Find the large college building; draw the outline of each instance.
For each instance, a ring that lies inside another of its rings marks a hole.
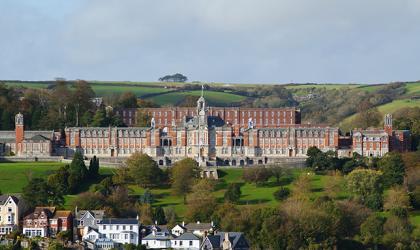
[[[148,108],[140,111],[148,114],[151,118],[150,127],[71,127],[65,129],[66,139],[57,151],[54,146],[58,140],[53,131],[23,131],[23,117],[20,113],[16,117],[16,129],[12,138],[13,131],[8,131],[2,135],[7,135],[7,142],[2,142],[2,137],[0,132],[0,155],[7,149],[15,155],[22,156],[31,156],[39,154],[60,155],[68,158],[76,151],[81,151],[87,158],[95,156],[102,158],[115,159],[128,158],[133,152],[142,152],[151,156],[161,165],[170,165],[176,161],[187,157],[195,159],[203,166],[225,165],[230,166],[249,165],[282,162],[306,157],[307,151],[309,147],[315,146],[323,151],[337,151],[339,156],[351,156],[354,151],[365,156],[380,157],[390,151],[408,151],[410,147],[410,131],[393,131],[392,126],[392,116],[386,115],[384,129],[366,130],[354,130],[351,137],[340,137],[338,127],[308,124],[301,124],[300,110],[295,108],[242,108],[208,107],[202,95],[197,102],[197,106],[193,108],[174,107],[170,108]],[[138,114],[136,109],[118,111],[126,124],[133,124]]]

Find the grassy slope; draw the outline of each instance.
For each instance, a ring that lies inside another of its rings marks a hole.
[[[152,101],[160,105],[167,105],[174,104],[182,100],[186,95],[197,96],[201,96],[201,91],[191,91],[179,92],[164,94],[150,98]],[[239,102],[245,99],[246,97],[234,94],[221,92],[211,91],[205,91],[205,96],[206,100],[210,103],[219,104],[228,104],[232,102]]]
[[[17,193],[21,192],[22,188],[27,184],[29,176],[36,177],[44,177],[58,169],[58,168],[65,164],[53,162],[55,163],[48,162],[50,163],[0,163],[0,190],[4,193]]]

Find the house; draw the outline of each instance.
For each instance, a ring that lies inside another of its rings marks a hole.
[[[185,227],[185,223],[183,222],[182,224],[178,224],[174,226],[171,230],[172,235],[179,236],[180,236],[186,232],[187,232],[187,228]]]
[[[23,234],[27,236],[28,237],[34,237],[38,236],[41,237],[45,237],[49,236],[49,223],[50,218],[52,218],[55,212],[55,207],[36,207],[33,213],[30,214],[24,217],[23,222]]]
[[[139,245],[139,232],[140,226],[139,222],[137,218],[125,219],[121,219],[107,218],[109,219],[104,219],[97,223],[98,227],[98,232],[101,234],[102,238],[107,238],[112,240],[117,243],[124,244],[132,244]]]
[[[80,238],[81,238],[88,232],[90,228],[96,229],[98,228],[97,223],[98,223],[103,219],[104,215],[104,210],[77,210],[77,208],[76,208],[75,213],[74,222],[73,224],[75,228],[74,229],[75,239]]]
[[[208,234],[213,232],[215,228],[213,222],[209,223],[202,223],[199,221],[195,222],[197,223],[192,223],[184,224],[185,229],[186,227],[186,232],[190,232],[199,237],[204,237]]]
[[[24,205],[22,201],[18,197],[10,195],[0,195],[0,235],[4,235],[8,234],[14,230],[18,228],[20,218],[24,212]]]
[[[153,230],[150,234],[143,238],[141,244],[146,246],[147,248],[152,249],[163,249],[170,248],[171,246],[171,241],[172,237],[170,233],[166,231],[161,232],[157,232]]]
[[[249,250],[250,248],[248,243],[243,233],[239,232],[219,232],[213,235],[209,235],[204,239],[202,244],[201,245],[201,249],[204,250]]]
[[[51,235],[55,235],[60,232],[63,231],[71,231],[72,229],[73,219],[71,211],[61,210],[55,212],[54,216],[49,220],[50,226],[50,233]]]
[[[195,250],[199,250],[200,248],[200,238],[195,235],[192,233],[187,232],[174,239],[171,240],[171,248],[176,249],[182,249]]]

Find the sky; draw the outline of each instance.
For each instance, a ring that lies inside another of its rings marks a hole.
[[[205,0],[4,0],[0,0],[0,79],[39,80],[52,80],[57,77],[69,79],[132,81],[154,81],[167,74],[182,73],[192,81],[240,83],[375,83],[416,80],[420,80],[420,0]]]

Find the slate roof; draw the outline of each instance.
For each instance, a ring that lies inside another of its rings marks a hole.
[[[11,195],[0,195],[0,205],[4,205],[6,201],[7,201],[10,196],[17,205],[19,202],[19,198],[15,196]]]
[[[50,139],[42,135],[36,135],[28,139],[24,139],[26,140],[29,140],[37,142],[44,141],[50,141]]]
[[[104,216],[104,210],[81,210],[77,211],[76,215],[76,219],[80,219],[88,212],[94,216],[96,218],[94,219],[99,219],[99,220],[103,218]]]
[[[188,231],[201,230],[208,230],[213,228],[213,227],[211,223],[189,223],[184,226],[184,229],[185,227]]]
[[[214,248],[218,248],[222,247],[223,242],[225,238],[225,234],[228,233],[229,237],[229,241],[231,242],[232,246],[233,249],[237,248],[237,247],[241,249],[245,248],[249,248],[249,246],[242,232],[219,232],[214,235],[208,235],[206,239],[210,242],[213,247]],[[238,246],[238,243],[241,238],[245,239],[246,245],[240,246]]]
[[[169,233],[165,232],[156,232],[155,234],[151,233],[142,239],[143,240],[168,240],[172,239],[172,237]]]
[[[5,143],[10,142],[14,142],[15,140],[15,131],[0,131],[0,142]]]
[[[96,224],[102,224],[100,225],[107,224],[131,224],[135,225],[139,224],[138,220],[135,218],[106,218],[108,219],[103,219],[98,223]]]
[[[193,234],[191,233],[187,233],[189,232],[185,233],[176,238],[176,240],[199,240],[199,238]]]

